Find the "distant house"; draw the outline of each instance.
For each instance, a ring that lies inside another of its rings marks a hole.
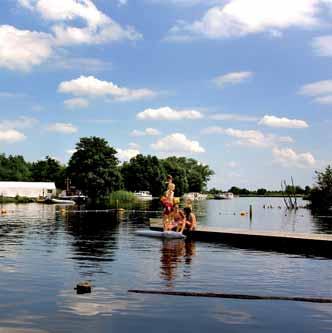
[[[56,188],[55,183],[51,182],[24,182],[0,181],[0,195],[7,197],[13,197],[18,196],[31,198],[46,197],[52,196],[56,194]]]

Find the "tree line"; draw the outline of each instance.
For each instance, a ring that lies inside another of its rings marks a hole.
[[[250,190],[246,188],[241,188],[234,186],[230,187],[227,192],[231,192],[235,195],[244,196],[282,196],[284,191],[280,190],[268,190],[264,188],[259,188],[256,190]],[[311,189],[309,186],[305,186],[305,188],[300,187],[302,186],[297,186],[287,185],[284,192],[287,194],[305,195],[309,195]],[[211,194],[218,194],[223,192],[222,190],[214,188],[213,188],[208,191]]]
[[[32,163],[25,161],[24,156],[0,155],[0,181],[30,181],[55,182],[58,189],[66,188],[66,179],[70,179],[70,184],[89,196],[92,200],[103,197],[114,191],[122,189],[134,192],[144,190],[149,191],[155,196],[160,196],[165,190],[165,181],[168,174],[173,176],[176,187],[175,195],[180,196],[187,192],[200,192],[204,191],[210,178],[215,173],[209,167],[191,158],[171,156],[163,159],[149,155],[145,156],[140,154],[128,161],[121,164],[116,156],[117,152],[105,139],[97,137],[83,137],[76,145],[76,149],[66,166],[49,156],[44,159]]]

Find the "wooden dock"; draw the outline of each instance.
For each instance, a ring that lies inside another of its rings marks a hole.
[[[258,250],[265,250],[306,255],[311,255],[332,258],[332,235],[320,234],[309,234],[290,232],[264,231],[259,231],[239,229],[220,228],[199,226],[196,231],[187,233],[188,238],[201,241],[215,242],[222,243],[236,247]],[[152,219],[150,221],[150,230],[162,230],[162,226],[161,219]]]

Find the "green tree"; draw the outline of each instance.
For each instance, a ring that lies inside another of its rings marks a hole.
[[[241,189],[235,186],[233,186],[227,191],[233,193],[235,195],[239,195],[241,190]]]
[[[162,163],[167,175],[172,175],[173,179],[173,183],[174,182],[176,186],[175,191],[175,196],[181,196],[189,191],[189,187],[186,170],[183,165],[184,164],[180,164],[177,157],[169,157],[163,160],[162,159]]]
[[[116,156],[117,152],[114,148],[110,146],[105,139],[97,137],[83,137],[76,145],[76,150],[68,163],[67,174],[71,180],[73,185],[75,186],[85,194],[88,195],[91,200],[95,202],[99,199],[104,197],[112,191],[117,190],[121,187],[121,176],[118,164],[120,164]]]
[[[310,193],[309,198],[311,202],[311,206],[313,210],[320,211],[329,211],[332,207],[332,169],[329,164],[324,171],[316,171],[316,182],[313,188]]]
[[[160,196],[164,190],[165,185],[166,173],[162,163],[156,156],[144,156],[139,154],[128,162],[125,162],[122,167],[121,170],[124,186],[127,190],[132,191],[136,191],[147,190],[151,192],[153,196]]]
[[[23,156],[19,155],[16,156],[10,155],[6,158],[5,154],[0,154],[0,181],[30,181],[30,163],[26,162]]]
[[[261,189],[257,189],[257,195],[265,195],[267,192],[268,191],[264,188],[259,188]]]
[[[40,160],[31,164],[31,177],[33,181],[42,182],[55,182],[57,188],[65,188],[65,176],[66,168],[53,158],[46,156],[45,160]]]
[[[167,172],[173,176],[175,184],[178,188],[177,195],[180,195],[186,192],[201,192],[206,190],[207,184],[211,177],[214,173],[209,166],[201,163],[194,159],[190,158],[182,157],[177,157],[173,156],[167,158],[163,160],[164,166]]]

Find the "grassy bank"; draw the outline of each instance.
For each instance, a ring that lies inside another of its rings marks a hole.
[[[18,196],[14,197],[8,197],[0,196],[0,204],[15,203],[17,204],[22,203],[31,203],[36,201],[32,198]]]
[[[117,208],[126,206],[137,202],[138,201],[134,194],[131,192],[126,191],[122,190],[120,190],[111,193],[108,198],[108,204],[113,208]]]

